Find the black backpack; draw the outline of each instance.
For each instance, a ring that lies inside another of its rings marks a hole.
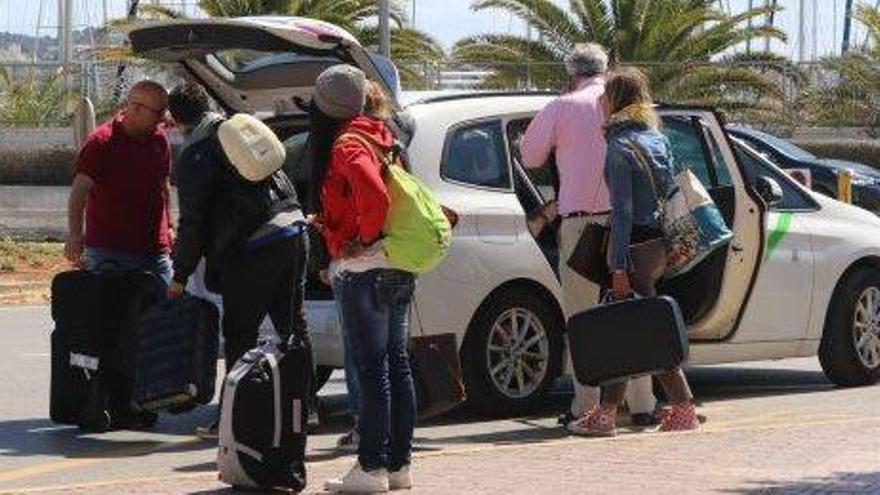
[[[306,487],[305,455],[309,397],[312,375],[311,352],[307,344],[294,337],[285,344],[276,347],[269,342],[246,353],[231,369],[225,380],[219,427],[219,445],[217,462],[220,480],[235,487],[255,489],[285,488],[300,491]]]
[[[212,138],[215,158],[220,169],[218,174],[220,183],[212,202],[212,210],[210,218],[210,237],[209,252],[216,257],[223,258],[236,248],[240,247],[256,230],[279,213],[296,210],[300,208],[295,188],[284,171],[280,169],[262,181],[252,182],[242,177],[226,157],[216,136]]]

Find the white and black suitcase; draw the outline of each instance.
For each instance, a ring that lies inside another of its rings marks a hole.
[[[235,487],[264,489],[283,488],[299,492],[306,487],[305,462],[307,407],[312,371],[311,350],[296,339],[290,339],[296,343],[278,346],[268,343],[250,351],[237,362],[225,379],[219,429],[218,469],[221,481]]]

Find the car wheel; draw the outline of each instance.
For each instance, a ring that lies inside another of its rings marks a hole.
[[[819,359],[826,376],[834,383],[841,386],[858,386],[876,383],[880,377],[880,274],[872,269],[861,269],[847,276],[837,290],[832,301],[819,350]]]
[[[322,366],[318,365],[320,366],[316,366],[315,373],[313,381],[313,394],[317,394],[321,389],[329,380],[335,368],[328,366]]]
[[[491,416],[521,414],[538,406],[558,375],[561,363],[563,322],[556,309],[544,298],[522,287],[513,287],[497,293],[483,303],[471,323],[462,348],[462,366],[469,404],[480,413]]]

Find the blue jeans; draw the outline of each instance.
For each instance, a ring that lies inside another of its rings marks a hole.
[[[336,282],[339,290],[337,295],[345,323],[343,327],[350,342],[360,390],[359,441],[358,459],[362,468],[368,471],[383,468],[395,471],[410,463],[416,415],[416,401],[407,347],[408,333],[408,313],[414,290],[414,277],[411,273],[387,269],[378,269],[360,273],[343,273]]]
[[[144,270],[154,274],[163,280],[166,285],[170,283],[172,276],[172,262],[170,256],[164,253],[145,254],[121,252],[85,246],[83,256],[86,269],[93,270],[101,269],[112,270]]]
[[[354,362],[354,352],[351,346],[351,338],[348,337],[349,331],[347,331],[341,304],[339,302],[341,288],[339,284],[339,278],[332,279],[332,287],[335,300],[336,298],[335,306],[343,343],[344,361],[344,369],[347,392],[347,400],[349,413],[355,421],[355,428],[357,428],[357,418],[359,414],[360,402],[360,392],[357,377],[357,369]]]

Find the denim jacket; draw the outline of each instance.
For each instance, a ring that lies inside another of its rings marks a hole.
[[[613,116],[606,125],[606,137],[608,144],[604,174],[609,189],[612,210],[611,215],[611,229],[610,258],[611,268],[615,270],[630,270],[629,250],[634,226],[660,230],[661,226],[657,200],[652,183],[639,164],[632,143],[637,143],[653,169],[654,180],[658,181],[658,187],[668,195],[674,186],[673,175],[673,160],[668,139],[637,112],[631,112],[627,115],[620,113]]]

